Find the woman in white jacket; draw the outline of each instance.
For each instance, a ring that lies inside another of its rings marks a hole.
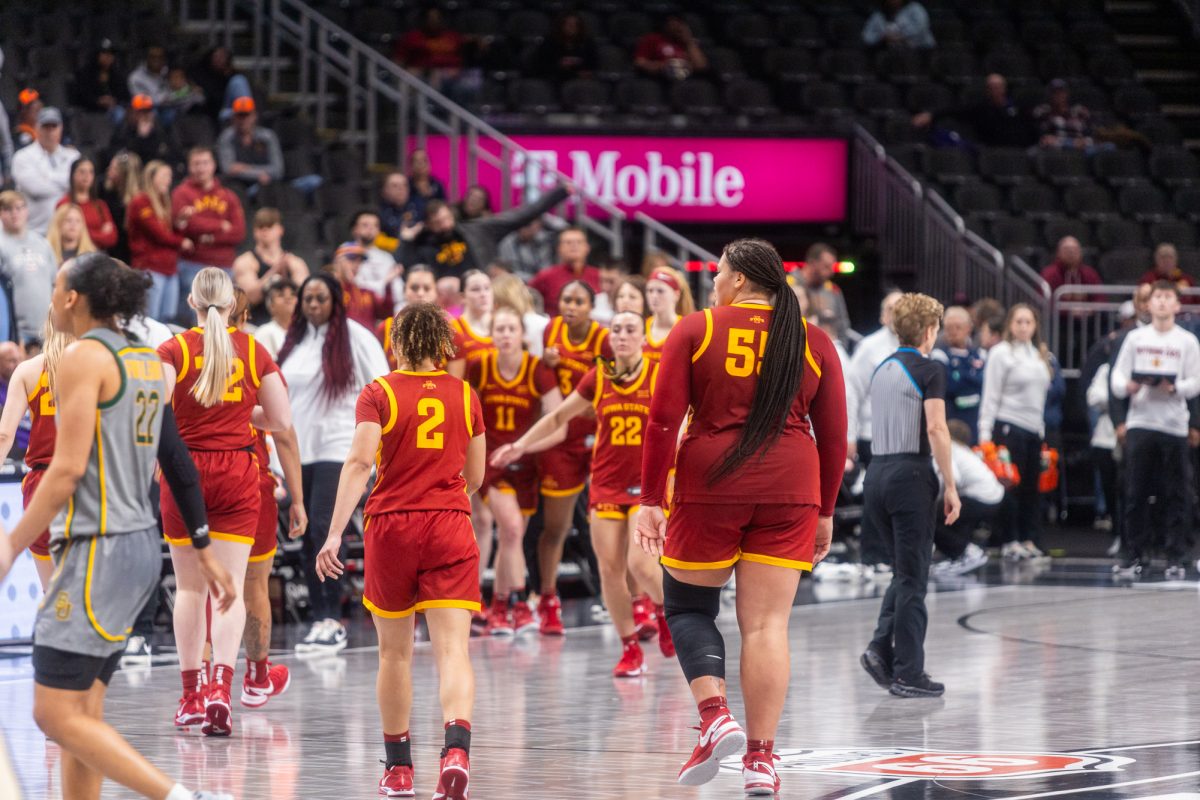
[[[303,539],[303,554],[313,625],[305,639],[296,646],[297,652],[338,652],[346,646],[346,631],[340,620],[341,580],[328,579],[321,583],[315,572],[315,559],[324,543],[334,505],[341,468],[348,456],[355,429],[355,406],[361,387],[389,371],[383,349],[371,331],[346,317],[342,289],[334,278],[323,273],[310,276],[301,286],[299,302],[277,360],[288,385],[301,458],[303,491],[309,523]]]
[[[1012,559],[1038,557],[1043,555],[1036,545],[1040,528],[1040,497],[1038,487],[1041,468],[1041,449],[1045,432],[1044,415],[1047,393],[1053,374],[1051,356],[1040,334],[1040,324],[1036,313],[1028,304],[1018,303],[1009,310],[1004,327],[1004,339],[988,352],[979,419],[979,441],[1006,446],[1021,478],[1020,484],[1007,492],[999,519],[1003,556]]]

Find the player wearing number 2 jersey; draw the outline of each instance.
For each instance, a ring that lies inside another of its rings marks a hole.
[[[189,299],[201,325],[173,338],[159,347],[166,384],[174,390],[170,400],[179,421],[180,433],[199,471],[209,515],[213,552],[242,586],[257,528],[260,496],[253,426],[270,431],[290,428],[291,414],[286,389],[275,364],[264,347],[247,334],[228,326],[235,303],[232,281],[223,270],[207,267],[196,276]],[[245,605],[241,597],[228,612],[213,612],[211,627],[213,674],[210,688],[204,688],[201,658],[206,636],[207,589],[199,575],[183,521],[169,485],[161,485],[161,506],[165,536],[170,544],[177,585],[174,626],[184,690],[175,722],[180,728],[200,723],[204,735],[225,736],[232,732],[230,697],[233,673],[245,622]]]
[[[804,322],[795,296],[788,287],[780,256],[769,243],[754,239],[731,242],[721,258],[714,286],[717,307],[683,318],[666,339],[643,459],[643,495],[637,533],[644,549],[662,559],[666,615],[682,667],[701,712],[700,742],[678,777],[685,786],[707,782],[717,775],[720,760],[749,746],[742,765],[747,793],[771,795],[779,789],[771,752],[789,678],[788,619],[800,574],[829,551],[833,510],[844,468],[846,418],[840,362],[828,335]],[[748,731],[732,718],[725,700],[725,646],[716,624],[720,591],[737,565],[738,619],[742,634],[741,669]],[[678,427],[691,408],[691,418],[675,463],[677,469],[669,525],[662,508]]]
[[[345,569],[338,557],[343,531],[360,499],[373,466],[377,466],[377,478],[364,510],[365,583],[362,602],[372,613],[379,639],[380,672],[376,689],[383,723],[386,763],[378,791],[385,796],[413,796],[413,767],[409,730],[412,702],[411,665],[415,612],[425,613],[439,675],[445,739],[439,780],[434,799],[467,797],[469,778],[470,715],[474,697],[474,679],[468,655],[471,612],[481,609],[478,579],[478,552],[469,516],[469,496],[479,488],[485,467],[485,426],[479,401],[469,385],[438,368],[453,355],[452,333],[441,309],[429,303],[407,307],[396,318],[392,341],[404,368],[375,379],[361,391],[356,410],[357,423],[351,450],[342,471],[328,537],[317,558],[317,572],[323,579],[341,574]]]

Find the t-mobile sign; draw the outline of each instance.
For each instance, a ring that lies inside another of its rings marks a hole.
[[[514,202],[520,202],[529,184],[544,190],[554,186],[554,177],[546,168],[556,169],[569,176],[586,191],[631,213],[641,211],[663,222],[770,222],[781,223],[842,221],[846,214],[848,143],[840,139],[671,138],[627,136],[513,136],[514,140],[532,154],[532,164],[520,153],[514,155],[511,166]],[[448,178],[449,141],[446,137],[429,137],[426,144],[436,176]],[[500,190],[499,171],[480,161],[478,181],[496,197]],[[465,141],[459,152],[460,188],[467,188]],[[500,147],[490,141],[480,143],[497,157]]]

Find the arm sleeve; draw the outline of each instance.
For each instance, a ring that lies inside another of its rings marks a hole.
[[[539,218],[570,195],[565,188],[558,187],[532,203],[504,211],[474,223],[484,229],[494,242],[498,241],[508,234]]]
[[[231,165],[236,162],[234,143],[234,133],[232,128],[226,128],[217,138],[216,146],[218,165],[221,175],[227,175]]]
[[[136,228],[142,236],[159,245],[176,248],[181,245],[184,237],[178,234],[168,225],[158,218],[148,204],[139,204],[135,213],[131,213],[128,224],[131,230]]]
[[[938,399],[946,400],[947,392],[947,372],[943,365],[931,362],[926,365],[926,377],[923,400]]]
[[[118,233],[110,211],[106,203],[102,200],[94,200],[93,205],[100,217],[100,225],[102,226],[107,223],[113,226],[110,232],[106,234],[102,234],[98,231],[92,235],[94,243],[99,249],[106,250],[113,247],[118,242]]]
[[[1119,346],[1111,353],[1108,361],[1109,369],[1109,378],[1110,384],[1109,388],[1108,411],[1110,419],[1115,427],[1125,424],[1129,408],[1129,400],[1116,397],[1111,390],[1112,371],[1115,367],[1116,360],[1128,337],[1126,334],[1118,340]]]
[[[533,384],[539,395],[544,395],[555,390],[558,386],[558,379],[554,372],[539,361],[535,368],[533,378]]]
[[[682,319],[670,333],[665,342],[655,391],[651,401],[647,432],[643,451],[641,504],[651,506],[663,506],[668,473],[674,465],[678,429],[687,411],[691,395],[691,375],[696,325],[704,326],[704,315],[696,314]]]
[[[284,175],[284,161],[280,143],[278,138],[274,133],[268,129],[264,129],[268,135],[265,138],[268,155],[268,164],[262,168],[274,182],[283,179]]]
[[[817,389],[810,404],[810,416],[817,445],[820,481],[821,501],[820,516],[832,516],[842,481],[847,450],[846,388],[840,360],[833,345],[826,336],[817,337],[810,326],[809,333],[811,338],[810,349],[819,354],[822,372]]]
[[[34,163],[34,155],[31,151],[23,150],[15,154],[12,173],[14,182],[19,190],[32,199],[39,200],[61,194],[61,187],[53,181],[50,171]]]
[[[194,548],[201,549],[209,545],[208,519],[198,472],[187,448],[179,434],[171,404],[166,404],[164,408],[158,451],[159,466],[187,528]]]
[[[989,355],[986,365],[978,423],[978,435],[981,442],[991,441],[995,419],[999,408],[1007,364],[1007,359],[1003,343],[996,346]]]
[[[215,243],[235,246],[240,244],[245,237],[245,217],[242,205],[236,194],[225,189],[226,199],[228,203],[227,218],[231,225],[230,231],[223,233],[218,229],[214,234]]]
[[[1087,389],[1086,396],[1087,405],[1091,408],[1097,409],[1103,413],[1107,411],[1109,393],[1108,388],[1109,366],[1103,363],[1095,373]]]

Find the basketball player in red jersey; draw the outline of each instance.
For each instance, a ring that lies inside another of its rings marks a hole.
[[[248,335],[228,326],[235,303],[232,281],[223,270],[207,267],[196,276],[189,298],[201,325],[178,335],[159,347],[166,384],[174,389],[171,399],[181,435],[200,473],[209,520],[213,552],[238,585],[243,585],[258,524],[260,494],[252,426],[268,430],[286,430],[292,423],[286,387],[267,349]],[[169,542],[177,585],[173,623],[183,681],[183,694],[175,721],[180,728],[200,723],[204,735],[225,736],[232,732],[230,699],[233,671],[246,620],[246,606],[240,597],[228,611],[214,611],[211,623],[213,669],[211,685],[204,687],[201,659],[206,637],[205,609],[208,592],[175,500],[166,482],[161,484],[161,509],[165,536]]]
[[[640,474],[643,436],[648,419],[650,400],[656,389],[658,367],[643,358],[644,330],[640,316],[632,312],[617,312],[610,325],[612,347],[616,357],[612,364],[590,369],[563,403],[552,413],[544,417],[513,444],[500,449],[491,459],[494,466],[502,466],[530,452],[538,452],[566,438],[569,422],[592,410],[596,418],[589,504],[592,542],[600,569],[601,587],[606,606],[624,645],[623,655],[613,671],[614,677],[636,677],[645,673],[644,658],[638,639],[627,581],[629,574],[649,594],[660,612],[663,598],[661,573],[653,559],[634,547],[631,535],[640,498],[640,488],[636,482]],[[675,653],[664,616],[660,613],[659,643],[664,656],[672,657]]]
[[[465,375],[467,366],[494,347],[491,333],[494,298],[490,277],[482,271],[474,269],[466,272],[463,277],[464,310],[461,316],[452,320],[451,325],[455,335],[456,356],[446,367],[448,373],[460,378]]]
[[[0,462],[4,461],[11,450],[17,429],[26,412],[30,413],[31,425],[24,461],[30,470],[21,483],[23,508],[27,507],[53,456],[56,431],[55,416],[56,408],[53,392],[55,372],[64,350],[75,338],[69,334],[59,333],[54,329],[52,319],[48,317],[43,330],[43,352],[19,364],[10,378],[8,393],[0,421]],[[46,588],[53,570],[49,548],[50,532],[47,528],[30,547],[42,589]]]
[[[697,785],[716,777],[720,759],[749,749],[742,759],[746,793],[771,796],[780,788],[771,753],[789,682],[788,619],[800,576],[828,553],[834,506],[842,476],[846,447],[845,395],[839,359],[827,334],[803,321],[795,295],[789,289],[779,254],[764,240],[746,239],[733,242],[724,250],[715,280],[716,307],[682,319],[666,340],[643,458],[642,501],[636,532],[644,550],[662,559],[666,617],[701,717],[700,742],[678,776],[680,784]],[[747,719],[746,731],[731,716],[725,700],[725,645],[716,624],[721,588],[737,570],[737,616],[742,638],[741,676]],[[662,507],[678,429],[690,406],[693,412],[675,462],[677,470],[669,524]]]
[[[405,306],[419,303],[435,303],[437,299],[436,279],[433,270],[426,265],[419,264],[407,268],[404,279],[404,296]],[[398,363],[392,348],[391,338],[394,316],[388,316],[376,326],[376,334],[384,349],[389,366],[393,369],[398,368]]]
[[[426,615],[439,678],[440,698],[445,725],[445,742],[435,800],[467,798],[469,779],[470,716],[474,697],[474,677],[468,654],[471,612],[481,610],[478,576],[479,555],[469,517],[469,496],[479,488],[485,472],[485,425],[479,400],[469,385],[438,368],[454,354],[453,335],[440,307],[422,303],[404,309],[397,315],[392,344],[401,357],[401,369],[375,379],[362,390],[357,405],[357,424],[351,450],[341,474],[328,537],[316,561],[320,578],[339,576],[345,569],[337,557],[343,532],[364,491],[373,466],[378,465],[377,479],[364,509],[365,581],[363,603],[372,613],[379,639],[380,665],[376,688],[384,732],[386,767],[378,792],[389,797],[413,797],[413,764],[408,730],[412,707],[411,668],[415,611]]]
[[[557,595],[557,575],[565,540],[570,528],[577,498],[584,487],[590,470],[590,451],[588,439],[594,432],[594,424],[590,417],[572,420],[565,441],[539,455],[543,500],[543,529],[538,544],[538,560],[541,597],[538,608],[542,635],[562,635],[561,605]],[[598,357],[613,359],[608,332],[589,317],[594,307],[594,290],[584,282],[576,280],[565,285],[559,295],[560,316],[555,316],[545,330],[543,362],[557,373],[561,393],[565,398],[594,365]]]
[[[260,499],[258,521],[244,581],[246,620],[242,639],[247,661],[240,699],[243,705],[250,708],[261,707],[273,696],[283,693],[290,684],[290,674],[286,665],[270,665],[269,658],[272,618],[269,590],[269,580],[277,547],[279,508],[276,498],[277,481],[272,471],[267,431],[255,428],[255,454],[258,466]],[[294,539],[302,535],[308,523],[305,511],[298,440],[294,428],[290,426],[271,435],[291,498],[289,509],[289,538]],[[250,319],[247,293],[235,286],[235,305],[230,321],[242,332]]]

